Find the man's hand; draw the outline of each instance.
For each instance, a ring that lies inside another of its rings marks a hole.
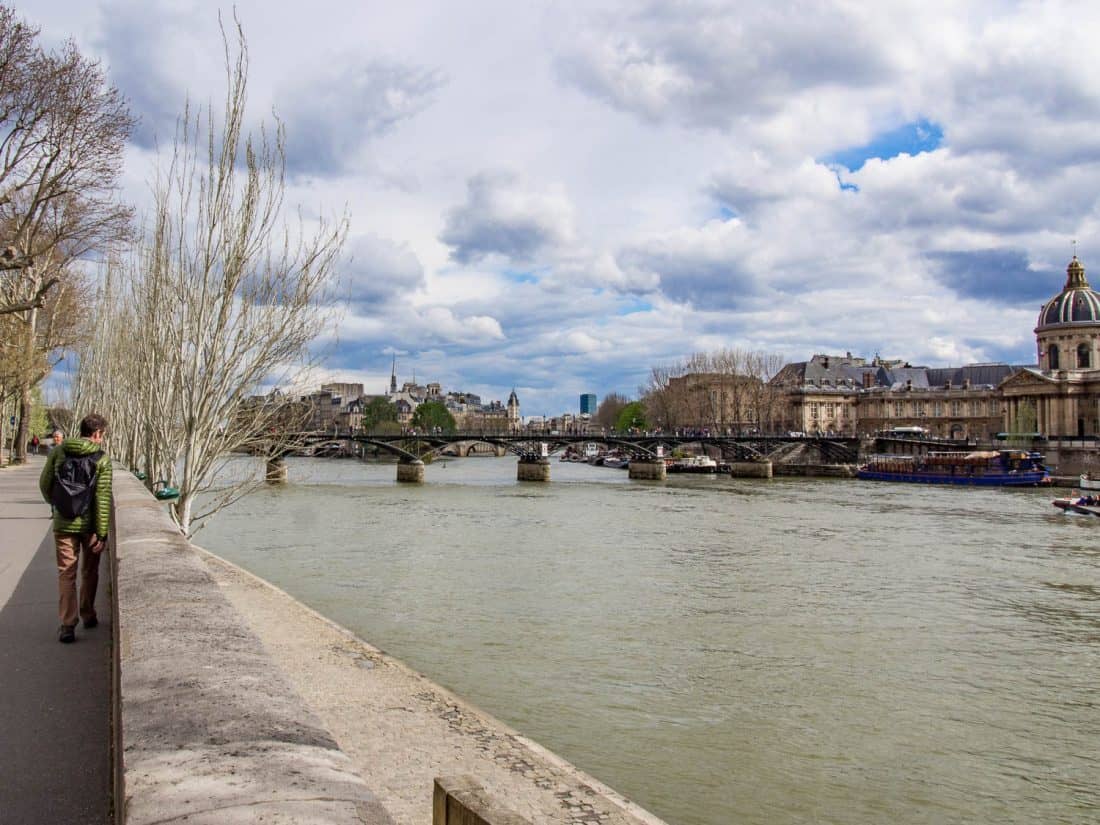
[[[98,536],[98,535],[94,537],[90,547],[91,552],[95,553],[99,553],[108,548],[108,536]]]

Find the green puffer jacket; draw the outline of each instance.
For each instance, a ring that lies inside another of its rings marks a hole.
[[[55,509],[53,515],[53,532],[69,534],[89,534],[94,533],[102,538],[108,536],[110,527],[112,484],[112,463],[105,451],[96,465],[97,473],[95,496],[91,505],[86,512],[71,520],[64,517]],[[49,453],[39,481],[40,490],[46,501],[50,503],[50,492],[57,468],[67,455],[92,455],[104,447],[80,436],[66,439]]]

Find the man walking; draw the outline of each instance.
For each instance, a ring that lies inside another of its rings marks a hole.
[[[45,500],[53,505],[53,525],[59,581],[59,641],[66,644],[75,641],[75,628],[79,616],[85,628],[94,628],[98,623],[94,605],[96,595],[101,554],[107,547],[111,512],[112,467],[110,459],[102,447],[107,428],[107,421],[99,414],[89,414],[80,423],[80,437],[65,439],[58,447],[51,449],[40,477],[40,490]],[[79,561],[81,576],[79,602],[77,595],[77,569]]]

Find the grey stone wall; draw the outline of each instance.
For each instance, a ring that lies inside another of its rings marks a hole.
[[[244,621],[219,590],[188,541],[176,529],[164,509],[135,478],[121,468],[115,472],[114,575],[115,580],[117,683],[115,702],[116,767],[122,802],[116,800],[116,819],[129,825],[176,822],[229,825],[240,823],[374,823],[392,825],[392,821],[329,734],[292,688]]]

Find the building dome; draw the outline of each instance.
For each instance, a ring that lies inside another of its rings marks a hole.
[[[1100,324],[1100,294],[1091,289],[1085,276],[1085,269],[1075,255],[1067,268],[1067,279],[1063,290],[1043,306],[1038,321],[1037,332],[1049,328],[1085,324]]]
[[[1074,258],[1066,268],[1066,284],[1059,293],[1046,303],[1038,316],[1038,325],[1036,332],[1054,327],[1067,327],[1082,323],[1100,323],[1100,294],[1093,291],[1085,277],[1085,268],[1074,254]]]

